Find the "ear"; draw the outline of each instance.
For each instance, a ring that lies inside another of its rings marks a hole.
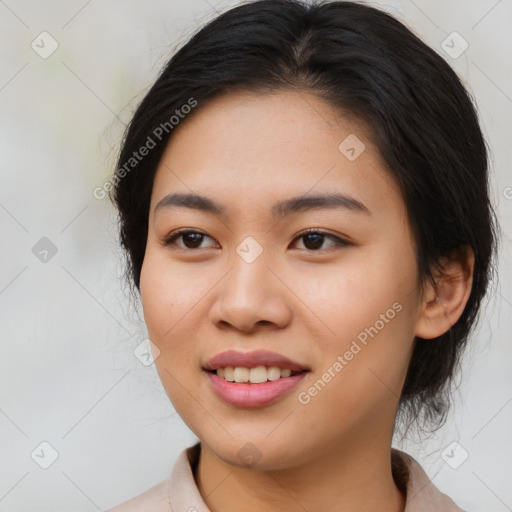
[[[440,336],[448,331],[459,319],[465,307],[470,295],[472,287],[474,266],[474,252],[469,246],[464,246],[455,251],[449,256],[442,259],[440,267],[434,274],[435,285],[430,280],[426,284],[424,294],[420,305],[419,314],[416,325],[415,336],[424,339],[431,339]]]

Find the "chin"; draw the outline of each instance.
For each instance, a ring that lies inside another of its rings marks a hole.
[[[281,470],[301,463],[299,459],[304,458],[296,449],[300,445],[302,449],[304,444],[297,442],[293,443],[295,448],[286,445],[284,439],[280,438],[270,442],[268,439],[264,440],[267,434],[257,438],[254,436],[242,438],[230,438],[228,442],[216,439],[211,442],[207,440],[201,441],[202,445],[207,445],[210,450],[221,460],[226,464],[240,468],[269,471]]]

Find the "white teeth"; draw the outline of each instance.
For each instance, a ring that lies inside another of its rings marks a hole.
[[[230,382],[260,384],[269,381],[274,381],[283,378],[290,377],[292,373],[292,369],[286,368],[282,369],[275,366],[267,367],[263,366],[259,366],[250,369],[245,367],[232,367],[218,368],[216,372],[218,376]]]
[[[249,372],[249,381],[256,384],[258,383],[262,383],[267,381],[267,371],[265,367],[263,366],[259,366],[255,368],[251,368]]]
[[[281,374],[281,370],[277,367],[273,366],[274,367],[270,367],[267,372],[267,376],[268,380],[273,381],[277,380],[280,378]]]
[[[235,367],[234,370],[234,381],[238,383],[245,383],[249,381],[249,369],[244,367]]]

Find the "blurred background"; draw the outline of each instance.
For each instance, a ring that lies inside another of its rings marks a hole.
[[[139,305],[123,280],[123,265],[117,238],[116,217],[108,198],[94,191],[103,186],[114,169],[115,158],[125,123],[172,53],[204,23],[239,2],[208,0],[82,0],[52,1],[0,0],[0,231],[2,238],[0,257],[0,511],[7,512],[101,511],[136,495],[168,477],[178,454],[196,440],[172,408],[153,366],[140,357],[146,334]],[[391,0],[368,2],[397,16],[454,67],[474,96],[492,155],[492,193],[503,230],[497,291],[490,297],[467,353],[452,412],[445,427],[425,437],[410,433],[406,439],[394,443],[417,458],[435,483],[464,509],[476,512],[512,511],[512,442],[509,435],[512,422],[512,295],[510,263],[512,244],[512,73],[512,0]]]

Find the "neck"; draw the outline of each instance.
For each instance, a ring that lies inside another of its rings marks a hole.
[[[361,450],[361,445],[353,442],[349,445],[331,446],[328,451],[295,467],[277,470],[258,470],[254,468],[241,468],[227,463],[218,458],[207,446],[202,445],[201,452],[196,478],[200,492],[209,508],[213,512],[232,512],[241,510],[245,512],[274,511],[322,512],[326,510],[334,511],[353,512],[364,510],[370,512],[403,512],[405,507],[405,499],[394,483],[391,467],[390,446],[378,439],[372,443],[367,443]]]

